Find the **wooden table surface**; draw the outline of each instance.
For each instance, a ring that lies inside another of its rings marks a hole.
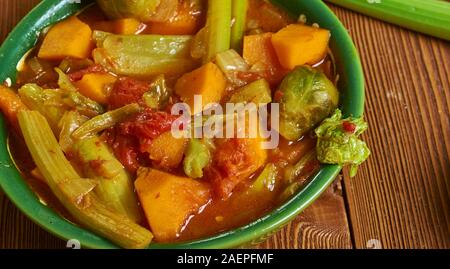
[[[363,137],[372,150],[371,158],[361,167],[356,178],[350,178],[346,170],[328,190],[325,194],[287,226],[257,247],[267,248],[450,248],[450,105],[450,46],[447,42],[413,32],[331,5],[337,15],[350,32],[360,53],[366,78],[366,118],[371,127]],[[0,190],[0,248],[64,248],[66,243],[43,230],[24,216]],[[0,12],[0,43],[15,25],[39,0],[3,0]]]

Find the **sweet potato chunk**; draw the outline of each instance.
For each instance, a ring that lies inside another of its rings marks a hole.
[[[136,189],[147,219],[153,233],[157,241],[162,242],[166,242],[176,239],[179,235],[187,220],[191,215],[196,213],[200,208],[209,202],[210,198],[210,192],[208,186],[193,179],[180,177],[153,169],[141,169],[138,173],[138,177],[135,184]]]
[[[327,52],[328,43],[330,38],[330,34],[329,30],[309,26],[301,24],[291,24],[281,30],[272,36],[272,40],[273,46],[278,56],[279,61],[284,68],[291,70],[298,66],[306,64],[315,64],[324,58]]]
[[[201,95],[203,103],[201,110],[210,103],[220,102],[224,95],[227,81],[220,69],[213,63],[207,63],[201,67],[181,77],[177,82],[175,86],[175,92],[181,97],[182,101],[189,105],[193,114],[201,112],[199,108],[194,108],[194,95]]]
[[[114,84],[117,78],[107,73],[88,73],[83,76],[81,80],[75,83],[76,86],[81,94],[103,105],[107,104],[108,100],[108,96],[105,89],[106,86]]]
[[[269,84],[275,85],[279,83],[287,73],[287,71],[281,65],[272,44],[272,37],[273,33],[265,33],[263,34],[244,36],[243,54],[243,58],[251,65],[257,65],[261,70],[262,68],[261,76],[266,79],[271,83]]]
[[[0,110],[5,116],[9,122],[16,129],[14,130],[20,131],[18,123],[17,115],[19,111],[23,110],[27,110],[27,107],[23,103],[17,93],[11,89],[0,84]]]
[[[122,18],[124,19],[119,19],[108,21],[100,21],[93,23],[93,29],[117,34],[126,35],[131,35],[135,34],[139,32],[145,28],[145,27],[146,26],[136,19],[132,18]]]
[[[122,34],[127,35],[136,34],[140,30],[142,26],[141,22],[133,18],[124,18],[126,19],[121,19],[114,21],[114,32],[118,34]]]
[[[176,138],[172,135],[171,130],[162,134],[152,141],[149,152],[151,161],[152,160],[159,166],[165,169],[175,168],[181,163],[183,156],[188,140],[184,138]]]
[[[67,57],[71,57],[80,59],[89,57],[93,47],[93,43],[91,39],[92,31],[89,26],[81,21],[75,16],[74,16],[58,23],[52,27],[46,35],[38,53],[39,58],[47,60],[61,60]]]

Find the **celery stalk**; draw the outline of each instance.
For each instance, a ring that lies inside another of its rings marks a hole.
[[[26,84],[19,89],[18,93],[22,101],[28,108],[32,110],[39,111],[48,121],[52,129],[55,134],[59,134],[59,129],[58,124],[60,120],[68,109],[67,106],[64,106],[63,98],[63,94],[61,90],[56,90],[44,89],[39,86],[35,84]]]
[[[265,167],[261,173],[254,182],[249,189],[255,192],[272,191],[273,191],[274,188],[277,180],[278,174],[278,170],[275,164],[271,163],[270,163],[265,166]]]
[[[95,135],[99,132],[106,129],[111,127],[124,120],[128,117],[140,111],[140,106],[137,104],[130,104],[123,107],[105,113],[101,115],[95,117],[89,120],[82,125],[78,129],[73,132],[72,137],[76,139],[82,139],[91,136]]]
[[[420,32],[448,40],[450,40],[450,4],[448,1],[430,0],[389,0],[375,1],[347,0],[327,0],[328,2],[348,8],[364,14]]]
[[[248,4],[248,0],[232,0],[232,15],[234,22],[231,31],[231,48],[239,52],[242,50],[242,45],[244,34],[246,28],[246,24]]]
[[[235,51],[235,50],[231,49],[218,53],[216,56],[216,62],[219,67],[225,73],[235,71],[248,71],[249,67],[248,65],[241,55]]]
[[[203,169],[208,166],[211,160],[211,155],[210,151],[207,146],[203,141],[196,139],[191,139],[187,147],[183,164],[184,171],[186,175],[192,178],[203,178]]]
[[[244,72],[249,70],[249,67],[245,60],[235,50],[231,49],[218,53],[216,56],[216,63],[221,70],[225,75],[230,83],[234,86],[240,87],[246,85],[246,82],[237,77],[238,72]]]
[[[93,57],[96,63],[100,64],[108,70],[118,75],[138,77],[146,79],[162,74],[171,75],[182,74],[190,71],[196,68],[199,63],[191,57],[190,52],[193,37],[186,35],[117,35],[95,31],[93,37],[97,44],[97,49],[94,50]]]
[[[77,166],[84,176],[98,180],[98,184],[95,190],[100,200],[119,212],[127,216],[132,220],[136,222],[140,221],[142,216],[138,207],[138,202],[134,192],[130,177],[123,166],[113,155],[106,144],[96,136],[93,130],[114,125],[117,121],[129,115],[129,112],[135,112],[139,110],[138,104],[132,104],[96,117],[86,122],[84,130],[84,133],[90,133],[92,137],[79,140],[80,138],[74,137],[73,131],[79,127],[85,119],[78,112],[74,111],[67,112],[61,121],[61,131],[59,144],[65,153],[70,153],[74,156],[74,160],[73,164]]]
[[[25,141],[36,164],[52,191],[59,200],[80,224],[109,239],[119,245],[125,248],[142,248],[147,246],[150,242],[153,236],[148,230],[138,225],[123,215],[115,211],[111,210],[108,206],[101,202],[97,195],[91,191],[95,181],[82,179],[80,177],[64,155],[46,119],[38,111],[21,111],[18,115],[19,122]]]
[[[307,164],[315,158],[317,158],[316,152],[314,151],[310,151],[310,152],[306,154],[301,158],[299,162],[298,162],[292,167],[290,167],[285,170],[284,177],[285,182],[290,183],[294,182],[297,178],[303,171]]]
[[[92,137],[78,141],[74,147],[76,156],[82,165],[82,169],[87,177],[98,180],[98,184],[95,191],[100,200],[115,210],[125,215],[133,221],[138,223],[143,218],[138,207],[138,201],[134,191],[133,185],[130,177],[120,162],[114,156],[110,151],[106,144],[97,137]]]
[[[239,89],[232,94],[228,102],[231,103],[253,103],[257,105],[264,105],[272,102],[271,91],[269,84],[265,79],[260,79],[249,84]]]
[[[59,127],[60,131],[59,136],[59,144],[64,152],[66,153],[71,151],[75,142],[71,134],[77,129],[85,122],[89,119],[81,115],[76,111],[69,111],[64,114],[59,123]]]
[[[217,53],[219,53],[229,49],[230,48],[231,34],[231,27],[232,5],[232,0],[208,0],[208,4],[207,21],[206,25],[207,29],[207,38],[206,42],[207,46],[207,50],[203,62],[207,63],[214,59]]]
[[[77,89],[72,83],[68,77],[63,71],[56,67],[55,70],[59,76],[58,80],[58,84],[60,88],[63,92],[65,97],[64,100],[68,105],[75,107],[80,113],[89,117],[92,117],[102,113],[105,111],[101,105],[87,97],[86,97],[79,93]]]

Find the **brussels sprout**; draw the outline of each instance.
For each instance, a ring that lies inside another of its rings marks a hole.
[[[282,136],[291,141],[297,140],[331,114],[337,107],[339,100],[339,94],[336,88],[330,80],[322,73],[307,66],[302,66],[295,69],[285,77],[278,91],[281,97],[280,104],[280,122],[279,131]]]
[[[130,17],[145,21],[149,20],[151,16],[159,5],[161,1],[159,0],[96,0],[101,9],[105,12],[107,16],[113,19],[126,18],[130,18]]]

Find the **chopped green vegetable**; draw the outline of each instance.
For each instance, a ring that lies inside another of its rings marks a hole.
[[[269,191],[273,191],[274,190],[278,175],[278,170],[275,164],[271,163],[270,163],[265,166],[265,167],[261,173],[250,187],[251,190],[257,192]]]
[[[356,175],[357,167],[369,157],[370,151],[365,142],[357,138],[368,128],[368,124],[362,118],[352,119],[354,118],[342,119],[342,113],[338,108],[332,117],[325,119],[315,131],[318,138],[316,149],[319,161],[322,163],[330,164],[351,165],[351,169],[350,174],[352,177]]]
[[[284,181],[289,184],[293,183],[301,174],[302,173],[309,162],[314,160],[317,156],[315,151],[311,151],[303,156],[294,166],[289,166],[285,169],[284,176]]]
[[[287,200],[297,193],[300,188],[304,185],[304,181],[312,176],[317,170],[315,169],[308,169],[309,164],[315,160],[317,155],[315,151],[311,151],[303,156],[294,166],[287,167],[284,173],[283,177],[284,181],[287,186],[281,194],[279,199],[282,203]]]
[[[450,15],[450,6],[448,1],[436,0],[430,0],[426,1],[420,0],[410,0],[406,1],[402,0],[365,1],[353,0],[326,0],[329,2],[350,9],[354,10],[360,13],[380,19],[403,27],[450,41]]]
[[[37,167],[45,178],[48,185],[57,198],[80,224],[109,239],[120,246],[127,248],[144,248],[149,244],[153,236],[148,230],[140,226],[121,214],[113,210],[107,205],[101,202],[97,195],[91,191],[96,185],[95,180],[87,180],[80,177],[64,155],[46,119],[38,111],[21,111],[18,115],[19,123],[27,146]]]
[[[207,56],[206,55],[206,51],[207,43],[206,45],[208,31],[207,33],[207,28],[206,26],[202,28],[201,28],[194,37],[192,43],[190,51],[191,57],[195,59],[202,59]]]
[[[60,132],[59,139],[59,144],[64,152],[70,152],[74,146],[75,142],[71,134],[77,129],[85,122],[89,119],[81,115],[76,111],[70,111],[65,113],[62,119],[60,120],[59,125]]]
[[[87,120],[76,111],[70,111],[65,114],[60,123],[61,131],[59,143],[64,153],[74,156],[74,162],[84,174],[83,175],[98,181],[98,184],[95,190],[100,200],[110,206],[117,211],[127,216],[133,221],[138,222],[141,220],[141,216],[133,189],[131,179],[120,162],[114,156],[109,150],[108,146],[96,136],[80,140],[73,137],[73,131]],[[103,117],[104,121],[95,118],[101,117],[107,114],[116,121],[119,117],[124,116],[116,110],[104,114],[90,120],[85,126],[85,130],[91,127],[95,129],[101,126],[105,126],[104,122],[108,122],[109,117]],[[129,105],[120,109],[127,110],[139,109],[139,105]],[[92,135],[96,135],[93,130]],[[96,125],[97,121],[99,125]]]
[[[81,114],[86,116],[91,117],[95,116],[104,112],[104,110],[102,106],[96,102],[81,94],[78,91],[64,72],[62,72],[59,68],[55,68],[55,71],[59,74],[58,84],[61,90],[63,91],[65,98],[63,99],[65,103],[72,107],[75,107]]]
[[[48,121],[55,135],[59,136],[60,132],[59,122],[67,111],[74,110],[85,116],[90,117],[103,113],[103,108],[95,102],[70,89],[70,88],[65,87],[61,89],[44,89],[35,84],[26,84],[19,89],[18,93],[23,103],[29,108],[40,112]],[[66,85],[64,82],[62,85]]]
[[[137,198],[134,192],[134,188],[130,177],[123,166],[114,156],[110,151],[107,145],[97,137],[91,137],[77,142],[74,147],[74,153],[77,160],[86,176],[90,178],[98,180],[98,184],[94,191],[102,201],[113,209],[125,215],[130,219],[137,223],[143,219],[139,210]]]
[[[96,43],[97,47],[102,47],[104,46],[104,42],[109,36],[113,35],[112,33],[96,30],[94,32],[93,30],[92,38],[95,43]]]
[[[303,185],[302,182],[298,181],[296,181],[286,187],[280,195],[279,197],[279,201],[281,202],[285,202],[296,194],[302,186]]]
[[[247,83],[237,77],[238,72],[244,72],[249,70],[249,67],[245,60],[234,50],[232,49],[221,52],[216,55],[216,62],[218,66],[225,75],[230,83],[231,83],[235,86],[243,86]]]
[[[339,94],[336,88],[330,80],[321,72],[313,69],[307,66],[301,66],[296,68],[285,77],[278,90],[281,96],[280,107],[280,122],[279,131],[282,136],[289,140],[294,141],[299,139],[306,133],[311,130],[334,111],[337,107],[339,99]]]
[[[162,0],[132,0],[134,1],[126,0],[97,0],[97,3],[103,11],[108,17],[113,19],[126,18],[135,18],[142,21],[148,21],[151,17],[159,5]]]
[[[64,58],[66,59],[62,60],[58,67],[61,70],[65,73],[73,72],[87,68],[95,63],[90,59],[84,59],[68,58]]]
[[[233,103],[253,103],[258,105],[265,104],[272,102],[271,94],[271,90],[268,82],[264,79],[260,79],[247,85],[233,93],[230,98],[228,102]]]
[[[96,42],[98,48],[94,50],[93,55],[95,62],[102,65],[108,70],[118,75],[145,78],[150,78],[156,75],[164,74],[169,75],[180,74],[188,72],[196,68],[199,64],[190,56],[190,49],[193,37],[184,35],[175,36],[165,35],[116,35],[103,33],[95,31],[93,36]]]
[[[131,104],[124,106],[115,110],[110,111],[103,114],[95,117],[91,119],[86,122],[80,127],[75,131],[73,132],[72,137],[78,139],[82,139],[91,136],[93,136],[102,131],[108,128],[112,127],[118,123],[124,120],[128,117],[134,114],[139,112],[141,109],[138,104]]]
[[[233,25],[231,31],[231,48],[237,51],[242,51],[242,44],[245,31],[246,27],[246,23],[248,6],[248,0],[232,0],[232,13]]]
[[[160,75],[153,81],[148,92],[144,93],[143,98],[144,101],[146,105],[150,108],[157,110],[161,110],[165,108],[172,94],[172,93],[171,89],[167,86],[166,81],[164,75]]]
[[[59,134],[59,130],[58,123],[65,113],[71,107],[67,107],[63,101],[63,92],[58,89],[44,89],[39,86],[35,84],[26,84],[18,90],[19,95],[22,101],[28,108],[32,110],[39,111],[48,121],[54,133],[55,134]]]
[[[192,178],[199,178],[203,177],[203,169],[210,163],[211,155],[207,145],[201,141],[197,139],[191,139],[189,143],[185,154],[185,158],[183,163],[184,167],[184,171],[186,175]]]
[[[208,0],[208,7],[206,29],[206,53],[202,63],[207,63],[214,59],[216,54],[227,50],[230,48],[231,34],[232,5],[232,0]]]

